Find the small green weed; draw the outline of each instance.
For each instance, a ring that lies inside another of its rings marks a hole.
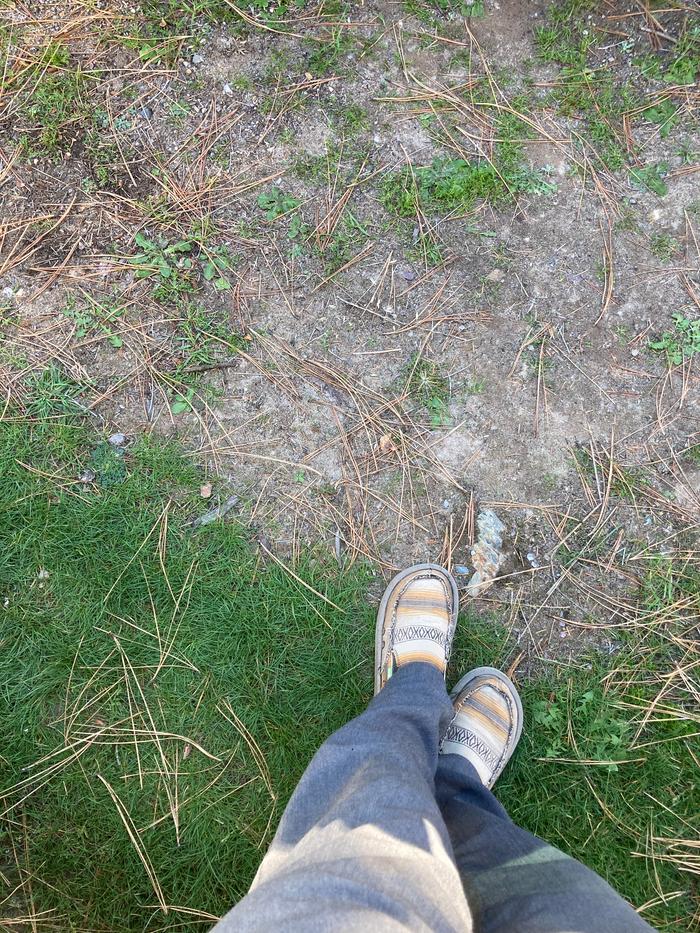
[[[260,193],[257,198],[257,204],[259,208],[265,212],[266,220],[273,221],[297,209],[301,202],[292,196],[284,193],[280,187],[274,186],[269,191]]]
[[[678,250],[678,242],[668,234],[660,233],[652,235],[650,242],[650,249],[654,256],[663,261],[668,261],[672,259],[674,255]]]
[[[661,138],[667,138],[670,134],[678,119],[678,107],[669,99],[665,99],[642,111],[645,118],[652,123],[659,125],[660,129],[659,134]]]
[[[69,296],[66,304],[62,310],[64,316],[75,322],[75,337],[80,340],[95,332],[102,335],[114,348],[120,348],[123,344],[121,336],[115,331],[113,326],[115,319],[120,317],[125,309],[117,302],[99,302],[87,293],[83,293],[83,302],[79,305],[74,295]]]
[[[30,375],[26,381],[26,387],[30,400],[27,406],[27,414],[31,417],[44,419],[75,414],[83,411],[83,407],[78,401],[78,397],[83,390],[82,386],[73,379],[57,364],[52,363],[40,373]]]
[[[194,266],[191,256],[193,245],[192,240],[181,240],[171,244],[161,236],[151,240],[142,233],[136,233],[135,243],[142,251],[129,258],[129,263],[135,267],[136,279],[155,279],[157,283],[152,293],[156,300],[165,301],[171,300],[184,293],[193,291],[195,287]]]
[[[634,185],[641,189],[650,191],[661,197],[668,193],[668,187],[664,179],[669,169],[668,163],[662,162],[638,168],[631,168],[629,172],[630,179]]]
[[[321,244],[320,253],[325,263],[325,274],[329,275],[335,272],[349,261],[369,236],[367,229],[350,210],[346,209],[340,221],[335,228],[331,236],[325,239]]]
[[[23,137],[24,150],[31,157],[41,156],[56,157],[66,149],[72,138],[80,131],[89,111],[86,95],[86,82],[80,65],[71,61],[69,49],[59,43],[50,43],[36,63],[22,73],[19,100],[18,114],[27,128]]]
[[[237,260],[226,246],[220,245],[205,251],[202,269],[202,274],[205,281],[211,282],[217,291],[224,291],[231,288],[231,283],[226,274],[234,269]]]
[[[177,324],[175,343],[179,357],[177,365],[166,379],[171,401],[170,406],[172,414],[177,415],[194,409],[196,399],[212,400],[217,394],[213,387],[203,381],[203,374],[223,359],[229,360],[244,344],[244,338],[232,329],[224,312],[213,313],[197,302],[189,300],[178,305],[181,317]]]
[[[469,396],[481,394],[484,392],[486,386],[486,382],[483,378],[479,379],[475,378],[466,385],[464,389],[464,393]]]
[[[350,29],[338,28],[333,30],[329,39],[325,40],[310,40],[313,50],[307,59],[307,70],[315,77],[322,77],[334,72],[339,71],[342,59],[356,46]]]
[[[692,320],[680,313],[675,313],[673,317],[674,327],[673,331],[665,331],[658,340],[649,342],[649,346],[652,350],[665,353],[668,361],[671,365],[677,366],[690,359],[696,354],[700,354],[700,318]]]
[[[449,420],[448,408],[449,400],[449,386],[448,381],[442,374],[437,364],[414,352],[402,372],[401,381],[403,390],[416,403],[426,408],[430,416],[431,423],[435,426],[445,425]]]

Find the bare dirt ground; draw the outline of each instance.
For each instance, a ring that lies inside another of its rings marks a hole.
[[[550,3],[504,0],[469,18],[456,7],[370,2],[341,7],[233,10],[226,2],[169,5],[31,1],[3,5],[0,163],[0,384],[8,404],[39,390],[50,411],[80,405],[107,435],[123,432],[127,449],[146,433],[178,437],[209,470],[213,502],[235,491],[252,534],[287,561],[309,544],[333,556],[340,566],[369,559],[384,576],[413,561],[444,560],[467,583],[479,511],[493,508],[506,527],[500,577],[475,602],[508,618],[527,660],[567,658],[604,621],[606,645],[615,650],[614,628],[640,620],[635,595],[659,552],[695,561],[700,508],[700,329],[700,206],[696,4],[675,2],[652,12],[643,2],[570,2],[564,10]],[[503,191],[471,194],[455,162],[495,167],[489,181]],[[420,170],[456,170],[447,193]]]

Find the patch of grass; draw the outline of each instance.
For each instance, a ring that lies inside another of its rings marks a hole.
[[[582,120],[584,124],[583,138],[590,142],[604,166],[613,171],[621,169],[628,159],[622,118],[638,106],[636,95],[629,83],[616,82],[607,69],[591,67],[588,61],[590,50],[596,42],[596,33],[585,20],[580,19],[581,15],[596,6],[587,2],[569,2],[550,8],[547,25],[535,29],[535,39],[541,61],[560,63],[562,68],[557,85],[550,96],[562,115]],[[662,105],[660,110],[648,107],[647,119],[661,124],[665,136],[673,124],[674,114],[669,114],[666,106]]]
[[[562,115],[579,119],[584,123],[583,137],[590,142],[602,163],[611,170],[618,170],[628,161],[622,124],[624,115],[636,106],[636,96],[628,84],[618,86],[606,72],[593,70],[581,63],[563,67],[559,77],[559,83],[551,95]]]
[[[512,110],[500,112],[495,122],[496,143],[494,161],[469,161],[459,158],[437,158],[428,166],[405,166],[400,171],[388,174],[384,180],[381,195],[385,208],[402,218],[415,217],[419,211],[438,214],[470,211],[479,199],[493,203],[511,199],[521,194],[547,194],[555,190],[555,185],[548,181],[544,173],[531,167],[526,161],[523,141],[532,134],[517,108],[524,102],[515,99]]]
[[[175,346],[179,357],[177,365],[168,377],[171,413],[175,415],[194,409],[196,399],[212,400],[216,394],[212,387],[203,381],[203,374],[222,360],[230,360],[244,344],[245,339],[230,327],[225,312],[213,313],[198,302],[188,300],[178,304],[182,316],[177,324]]]
[[[431,423],[435,426],[445,425],[449,420],[449,413],[448,409],[450,396],[448,380],[441,372],[437,364],[421,356],[417,352],[412,355],[402,371],[400,381],[404,392],[417,404],[425,408],[429,414]]]
[[[369,234],[366,228],[350,210],[346,209],[341,219],[330,237],[325,238],[321,245],[320,254],[325,262],[325,274],[329,275],[335,272],[349,261],[367,239]]]
[[[161,61],[168,64],[174,63],[181,53],[185,39],[196,36],[213,25],[225,23],[229,30],[243,32],[248,28],[241,16],[236,13],[235,7],[239,6],[247,16],[254,15],[261,23],[275,23],[278,30],[283,31],[284,25],[278,21],[285,19],[291,11],[303,5],[303,0],[278,0],[272,4],[262,0],[251,0],[229,3],[225,0],[141,0],[137,25],[129,36],[121,38],[125,45],[136,50],[144,63],[154,63]]]
[[[26,873],[33,873],[32,908],[56,913],[65,927],[112,929],[175,929],[191,919],[186,910],[220,915],[246,892],[291,792],[322,739],[364,708],[371,695],[374,606],[366,600],[368,574],[362,567],[340,575],[334,562],[307,553],[293,569],[324,600],[274,563],[263,560],[236,522],[215,522],[195,531],[190,520],[213,505],[200,497],[201,474],[173,443],[143,439],[111,464],[104,443],[76,422],[20,420],[12,411],[0,424],[0,575],[2,582],[0,732],[3,811],[0,836],[4,850],[19,853],[21,874],[10,858],[3,871],[20,913]],[[686,659],[676,691],[665,675],[679,667],[672,635],[686,632],[700,601],[697,576],[664,558],[651,565],[640,589],[642,607],[664,619],[663,627],[621,634],[615,657],[600,653],[520,684],[527,725],[519,748],[496,791],[516,822],[586,862],[636,905],[650,904],[643,917],[664,933],[678,930],[697,909],[697,897],[683,871],[682,839],[693,840],[698,829],[697,776],[689,745],[697,729],[686,682],[693,675]],[[449,683],[471,667],[490,663],[506,668],[517,650],[501,622],[469,612],[462,616],[448,675]],[[422,367],[416,393],[445,392],[444,379]],[[108,481],[75,487],[72,480],[97,464]],[[126,829],[119,810],[136,826],[139,847],[153,870],[150,879]],[[663,687],[663,707],[645,721],[641,717]],[[30,765],[53,752],[50,774]]]
[[[678,244],[676,240],[668,234],[659,233],[652,235],[650,242],[650,249],[654,256],[663,261],[667,261],[671,260],[678,249]]]
[[[83,387],[71,377],[56,363],[51,363],[47,368],[39,373],[32,373],[27,377],[25,385],[30,399],[27,406],[27,416],[43,419],[76,414],[84,409],[77,399],[83,391]]]
[[[433,26],[439,23],[442,18],[449,14],[470,17],[479,17],[484,15],[484,0],[403,0],[403,6],[406,12],[414,16],[421,22],[427,25]]]
[[[666,82],[677,85],[693,85],[700,70],[700,27],[696,23],[687,27],[674,47],[672,56],[663,76]]]
[[[125,310],[118,301],[98,301],[87,293],[82,293],[83,300],[79,302],[75,295],[69,295],[66,304],[61,311],[64,316],[75,322],[75,337],[81,340],[95,333],[100,334],[116,349],[120,348],[123,344],[122,338],[114,328],[115,319],[119,318]]]
[[[371,695],[371,608],[364,605],[365,572],[343,575],[310,555],[296,571],[341,610],[306,589],[275,564],[265,567],[237,524],[213,523],[194,533],[186,522],[213,504],[199,498],[200,475],[173,445],[143,441],[124,456],[122,480],[79,491],[31,472],[17,461],[70,481],[96,460],[93,439],[77,426],[10,423],[0,425],[0,576],[4,603],[0,625],[2,682],[0,735],[3,805],[16,806],[0,824],[3,849],[18,842],[43,881],[32,886],[35,910],[55,910],[62,924],[102,929],[145,929],[152,924],[158,897],[129,838],[108,784],[136,826],[166,903],[178,906],[167,915],[156,908],[159,928],[176,928],[189,917],[177,908],[221,914],[245,893],[289,794],[321,740],[363,707]],[[82,755],[61,752],[52,760],[58,767],[47,784],[22,769],[40,757],[75,741]],[[264,765],[251,752],[228,709],[232,709],[260,746]],[[22,793],[4,795],[13,783],[30,778]]]
[[[352,36],[352,29],[336,28],[326,40],[310,40],[311,51],[307,61],[307,70],[314,77],[322,77],[342,70],[342,61],[355,46],[355,41]]]
[[[579,19],[582,15],[595,7],[595,0],[565,0],[565,2],[552,5],[548,11],[546,25],[535,28],[534,37],[539,57],[544,61],[573,66],[581,66],[585,64],[588,51],[595,42],[595,36]]]
[[[507,192],[494,167],[487,162],[471,163],[461,159],[435,159],[431,165],[418,167],[406,166],[400,172],[389,174],[385,179],[382,192],[382,200],[386,208],[400,217],[415,217],[419,209],[424,211],[445,213],[454,211],[465,212],[470,210],[478,199],[494,201],[504,198]]]
[[[52,42],[44,49],[39,58],[32,66],[22,71],[20,78],[18,112],[24,134],[22,140],[26,154],[31,157],[56,157],[69,148],[74,138],[82,133],[82,125],[89,112],[86,96],[86,80],[79,63],[74,62],[67,47],[59,43]]]
[[[354,137],[368,129],[369,125],[369,117],[367,111],[360,105],[349,105],[336,113],[336,122],[339,130],[342,135],[348,137]]]
[[[98,107],[92,115],[91,124],[85,135],[84,144],[86,156],[95,181],[98,187],[119,186],[119,178],[115,171],[123,163],[124,149],[129,148],[122,144],[122,152],[111,134],[111,128],[107,113]],[[115,120],[115,130],[118,128]]]
[[[674,330],[664,332],[659,339],[649,343],[650,349],[665,354],[670,365],[676,366],[691,358],[696,354],[700,354],[700,319],[691,319],[679,312],[673,315]]]
[[[412,242],[406,253],[407,257],[410,262],[423,263],[427,269],[439,265],[444,259],[443,249],[439,239],[431,230],[419,232]]]

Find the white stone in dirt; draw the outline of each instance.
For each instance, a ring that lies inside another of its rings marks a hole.
[[[204,62],[204,58],[200,53],[196,53],[192,56],[191,61],[193,65],[199,65]]]
[[[108,439],[110,444],[117,447],[121,446],[126,442],[126,437],[122,432],[118,432],[111,435]]]
[[[488,509],[480,512],[477,517],[478,534],[476,543],[471,550],[472,563],[475,571],[469,581],[466,588],[467,595],[474,597],[481,595],[493,582],[497,574],[503,559],[502,549],[503,545],[502,534],[505,530],[505,526],[493,510]]]

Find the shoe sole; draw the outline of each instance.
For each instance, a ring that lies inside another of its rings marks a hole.
[[[450,584],[453,602],[449,631],[450,645],[455,632],[459,610],[459,596],[456,582],[449,571],[437,564],[426,563],[413,565],[394,576],[385,589],[378,611],[375,632],[375,666],[374,689],[375,696],[381,689],[381,657],[384,635],[384,621],[389,600],[399,583],[408,576],[421,571],[432,571],[441,576]]]
[[[521,700],[518,691],[510,679],[501,670],[486,666],[473,669],[468,672],[455,684],[450,693],[450,699],[454,702],[465,688],[476,678],[482,676],[488,676],[496,678],[508,691],[515,703],[517,711],[517,720],[515,724],[515,737],[510,751],[498,770],[494,774],[488,786],[492,787],[507,765],[518,744],[521,737],[524,723],[524,714]]]

